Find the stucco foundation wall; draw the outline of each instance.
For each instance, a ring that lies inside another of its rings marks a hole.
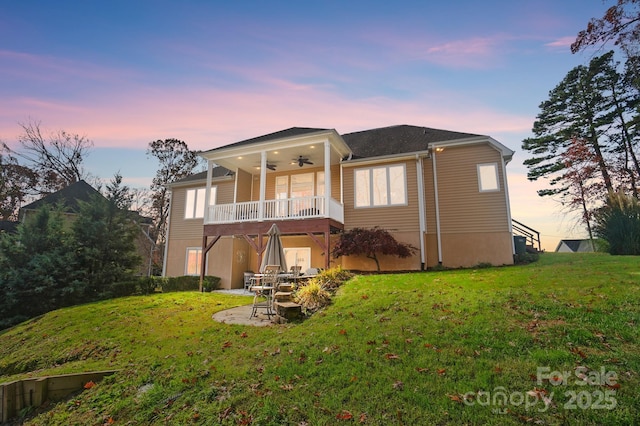
[[[452,268],[463,267],[471,267],[483,263],[488,263],[496,266],[513,264],[512,235],[507,232],[493,232],[491,233],[442,234],[442,256],[443,266]]]
[[[232,264],[234,255],[233,244],[233,237],[221,237],[218,241],[211,249],[208,254],[207,268],[205,270],[207,275],[213,275],[221,278],[220,287],[222,289],[228,289],[232,288],[233,270]]]
[[[381,271],[394,271],[417,270],[421,270],[421,264],[419,250],[420,245],[419,234],[414,232],[408,232],[404,233],[396,232],[390,232],[397,241],[407,243],[413,245],[417,249],[415,255],[411,257],[403,259],[396,256],[389,256],[379,255],[380,267]],[[364,257],[345,256],[341,257],[343,269],[365,271],[376,271],[376,264],[374,260]]]
[[[242,287],[242,281],[239,277],[246,267],[246,257],[238,253],[242,251],[242,242],[237,243],[233,237],[222,237],[213,247],[208,254],[207,263],[205,271],[207,275],[213,275],[221,278],[220,288],[224,289],[237,288]],[[196,239],[190,239],[172,240],[167,255],[167,267],[166,276],[180,276],[185,275],[186,252],[187,248],[202,248],[202,238]]]
[[[171,239],[167,250],[166,269],[166,276],[172,277],[185,275],[186,249],[190,247],[196,247],[198,248],[202,246],[202,238],[180,239]]]

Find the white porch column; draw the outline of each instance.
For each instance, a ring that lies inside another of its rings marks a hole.
[[[264,220],[264,207],[266,195],[266,181],[267,159],[267,155],[266,151],[262,151],[261,154],[260,179],[260,200],[258,208],[258,218],[259,222]]]
[[[207,162],[208,166],[207,171],[206,187],[205,196],[205,203],[204,222],[205,224],[210,223],[211,218],[210,215],[210,208],[211,202],[210,198],[213,163],[212,161],[208,160]]]
[[[324,145],[324,187],[325,194],[324,207],[324,213],[325,217],[330,217],[331,184],[331,148],[329,140],[325,140]]]

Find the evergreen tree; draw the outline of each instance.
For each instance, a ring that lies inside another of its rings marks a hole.
[[[60,209],[41,208],[33,215],[27,217],[23,224],[19,225],[17,234],[0,234],[0,293],[2,297],[0,317],[0,328],[11,325],[60,307],[71,305],[77,301],[79,291],[74,282],[75,260],[72,254],[73,242],[65,226],[65,221]]]
[[[570,71],[560,84],[550,92],[549,99],[540,105],[541,111],[538,115],[533,127],[534,137],[523,140],[522,148],[534,155],[523,163],[528,167],[528,179],[535,180],[542,178],[550,179],[550,188],[539,191],[539,196],[554,195],[565,191],[567,183],[564,169],[563,154],[570,147],[573,140],[578,139],[585,141],[594,157],[606,191],[612,191],[614,186],[603,146],[607,139],[605,134],[612,126],[610,95],[610,80],[616,71],[611,66],[612,51],[602,56],[594,58],[587,67],[579,66]]]
[[[75,251],[78,267],[78,280],[84,290],[84,297],[88,300],[92,300],[111,296],[110,287],[116,283],[131,280],[135,269],[140,261],[135,249],[135,237],[140,230],[131,219],[128,211],[119,209],[116,200],[108,200],[96,195],[89,203],[81,203],[79,215],[74,221],[72,226],[75,243]]]

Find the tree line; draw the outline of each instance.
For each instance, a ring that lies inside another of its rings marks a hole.
[[[17,220],[20,207],[28,202],[33,201],[60,190],[80,180],[85,180],[97,189],[104,192],[102,183],[85,168],[84,164],[93,147],[93,142],[85,136],[61,130],[50,132],[43,131],[40,121],[30,120],[25,123],[20,123],[21,133],[17,139],[17,148],[11,150],[7,143],[0,141],[0,220],[4,221]],[[158,161],[158,168],[149,188],[133,188],[121,184],[122,178],[119,172],[115,172],[114,179],[120,180],[120,193],[119,201],[121,209],[133,209],[154,222],[152,237],[161,249],[165,242],[169,203],[169,194],[166,185],[192,174],[201,164],[196,152],[189,149],[186,142],[173,138],[150,141],[147,148],[147,156]]]
[[[640,6],[635,0],[619,0],[599,19],[593,18],[584,30],[579,33],[572,47],[573,53],[583,51],[591,46],[602,46],[613,42],[615,49],[593,57],[587,65],[581,65],[570,70],[561,82],[549,92],[548,99],[542,102],[532,130],[534,136],[523,140],[521,147],[531,155],[525,162],[530,180],[546,179],[548,186],[537,193],[541,196],[550,196],[558,198],[567,211],[578,211],[580,220],[585,226],[590,238],[599,237],[606,243],[607,250],[614,254],[640,254],[640,207],[638,201],[640,189],[640,166],[638,148],[640,132],[640,57],[638,50],[640,38]]]
[[[100,190],[88,202],[80,200],[78,210],[71,213],[62,205],[44,206],[32,214],[24,215],[15,233],[0,232],[0,329],[60,307],[118,296],[127,295],[140,290],[139,285],[146,285],[137,276],[140,260],[134,243],[142,231],[139,224],[142,215],[152,220],[153,226],[149,236],[157,246],[155,252],[162,256],[165,241],[169,202],[167,184],[192,174],[199,164],[198,156],[183,141],[176,139],[155,140],[148,144],[147,155],[156,159],[160,165],[148,190],[135,190],[124,184],[119,172],[104,186],[84,168],[84,163],[94,144],[86,137],[64,131],[48,133],[42,130],[40,122],[31,121],[21,125],[22,133],[18,138],[18,148],[12,151],[6,143],[0,142],[0,220],[17,220],[20,207],[82,180],[92,182],[95,189]],[[162,263],[161,256],[152,269],[159,274]]]

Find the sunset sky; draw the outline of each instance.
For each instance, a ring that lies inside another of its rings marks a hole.
[[[187,1],[139,0],[79,1],[22,0],[0,2],[0,139],[15,148],[21,122],[38,121],[45,132],[60,130],[87,136],[95,145],[85,164],[91,173],[108,181],[118,170],[132,187],[148,186],[158,164],[145,154],[149,141],[176,137],[199,151],[292,127],[335,128],[340,134],[398,124],[406,124],[489,135],[517,152],[508,168],[512,217],[542,232],[543,247],[552,251],[560,238],[584,237],[583,229],[572,229],[575,219],[564,216],[557,202],[538,197],[535,191],[545,184],[528,182],[523,161],[529,156],[519,148],[523,139],[529,137],[540,104],[573,67],[589,62],[594,52],[571,55],[569,45],[592,17],[601,17],[613,0],[459,1]]]

